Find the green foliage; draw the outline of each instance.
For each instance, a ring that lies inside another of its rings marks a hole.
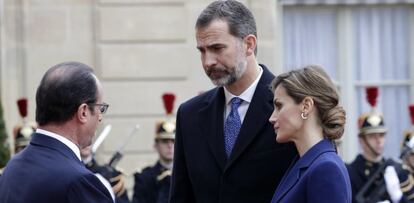
[[[3,118],[3,110],[1,102],[0,103],[0,168],[3,168],[6,164],[10,158],[10,153],[9,146],[7,142],[7,136],[4,119]]]

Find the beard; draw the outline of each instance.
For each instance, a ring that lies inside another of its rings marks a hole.
[[[247,62],[240,54],[237,58],[236,64],[235,66],[231,68],[224,66],[220,66],[212,67],[206,71],[207,74],[213,84],[219,87],[230,85],[232,84],[242,77],[242,76],[245,72],[247,68]]]

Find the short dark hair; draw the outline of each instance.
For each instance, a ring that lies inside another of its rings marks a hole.
[[[93,74],[93,69],[87,65],[77,62],[64,62],[51,67],[45,74],[42,79],[36,93],[36,120],[40,126],[51,123],[62,123],[71,119],[77,110],[77,109],[83,102],[88,104],[97,102],[97,82],[95,77]],[[89,106],[89,107],[93,113],[93,106]]]
[[[257,37],[256,23],[252,13],[248,8],[241,3],[237,1],[233,0],[229,0],[225,1],[214,1],[203,10],[199,16],[196,22],[196,29],[202,28],[208,26],[212,21],[217,20],[223,20],[228,23],[229,29],[229,33],[234,36],[238,38],[242,38],[246,36],[251,34]],[[254,53],[256,54],[257,47]]]

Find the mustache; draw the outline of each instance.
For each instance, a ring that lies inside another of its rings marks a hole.
[[[230,73],[225,69],[227,68],[221,67],[212,67],[207,70],[207,75],[211,75],[212,73],[217,72]]]

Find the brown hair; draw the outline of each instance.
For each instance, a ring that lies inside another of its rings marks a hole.
[[[304,98],[308,96],[312,98],[318,111],[320,123],[322,127],[324,136],[329,140],[333,140],[341,138],[344,132],[346,116],[345,110],[339,104],[339,95],[335,86],[330,78],[322,68],[314,65],[310,65],[300,69],[294,70],[281,74],[272,81],[271,86],[273,93],[280,84],[285,88],[288,95],[293,98],[296,104],[299,104]]]

